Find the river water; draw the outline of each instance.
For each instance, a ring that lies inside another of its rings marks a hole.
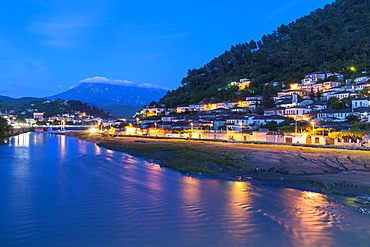
[[[93,143],[80,141],[71,137],[50,134],[30,133],[13,137],[6,143],[0,146],[0,246],[176,246],[370,246],[370,216],[363,215],[352,209],[323,194],[271,186],[253,181],[239,182],[216,179],[186,176],[179,173],[122,153],[100,148]]]

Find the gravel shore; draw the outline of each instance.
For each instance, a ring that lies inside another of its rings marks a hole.
[[[103,147],[118,151],[121,151],[157,164],[188,174],[197,174],[218,176],[238,180],[242,180],[252,178],[257,180],[271,182],[283,186],[289,186],[302,189],[327,193],[355,195],[356,194],[370,194],[370,151],[347,150],[328,148],[317,148],[289,146],[254,144],[244,144],[204,141],[146,138],[136,137],[109,137],[99,134],[91,134],[83,132],[69,134],[88,141],[92,141]]]

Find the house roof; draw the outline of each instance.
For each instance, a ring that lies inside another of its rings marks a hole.
[[[359,107],[354,109],[353,108],[353,112],[363,113],[368,112],[370,112],[370,107]]]
[[[286,120],[290,118],[288,118],[283,116],[277,115],[270,115],[268,116],[256,116],[252,119],[265,120],[273,119],[280,120]]]
[[[357,100],[370,100],[370,97],[360,97],[352,99],[352,101]]]
[[[364,85],[370,85],[370,82],[364,82],[356,84],[353,86]]]
[[[329,108],[325,109],[313,112],[311,113],[345,113],[352,112],[352,109],[342,109],[338,110],[336,109]]]
[[[333,93],[336,94],[343,94],[347,93],[352,94],[358,94],[350,91],[340,91],[342,92]]]
[[[234,115],[232,116],[228,116],[230,117],[226,120],[240,119],[246,120],[247,118],[247,116],[243,115]]]
[[[276,107],[274,108],[266,109],[263,111],[275,111],[284,110],[287,108],[283,107]]]

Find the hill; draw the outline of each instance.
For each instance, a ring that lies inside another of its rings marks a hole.
[[[31,103],[20,103],[4,102],[0,102],[0,112],[4,112],[19,116],[20,115],[27,118],[31,118],[33,116],[33,112],[44,112],[46,117],[48,117],[65,114],[74,114],[78,111],[82,113],[83,111],[88,115],[92,115],[97,117],[106,118],[112,117],[103,110],[95,106],[88,105],[88,103],[84,103],[80,101],[72,100],[44,100],[34,101]]]
[[[331,5],[327,5],[322,9],[318,9],[288,25],[282,25],[270,34],[265,35],[258,41],[251,40],[247,42],[231,46],[230,50],[213,59],[201,68],[188,70],[187,76],[181,80],[182,86],[175,90],[168,92],[159,102],[169,107],[197,103],[203,100],[204,102],[230,100],[228,99],[239,100],[246,96],[259,94],[267,90],[271,93],[282,88],[276,87],[268,87],[265,83],[274,82],[280,82],[278,86],[287,85],[293,82],[299,82],[304,74],[316,71],[340,72],[347,78],[353,78],[359,75],[361,71],[370,70],[370,0],[338,0]],[[231,82],[242,78],[252,79],[251,89],[236,93],[237,87],[226,87]],[[350,66],[356,68],[351,70]]]
[[[33,97],[29,97],[15,98],[10,97],[6,96],[0,96],[0,102],[17,103],[29,103],[35,101],[39,101],[43,99]]]
[[[79,100],[84,102],[88,102],[99,106],[118,105],[141,106],[148,104],[152,101],[155,101],[161,98],[166,92],[166,90],[161,89],[138,87],[134,87],[101,83],[82,83],[75,87],[67,91],[53,96],[47,97],[49,99],[59,99],[57,98],[68,100]]]
[[[107,106],[101,106],[100,108],[104,110],[105,112],[109,112],[109,115],[116,118],[128,118],[133,116],[136,112],[142,108],[142,106],[137,106],[119,105],[109,105]]]

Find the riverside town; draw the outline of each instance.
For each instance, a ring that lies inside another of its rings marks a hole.
[[[262,95],[251,96],[237,102],[230,101],[201,103],[167,108],[163,105],[153,104],[145,107],[132,118],[117,119],[96,117],[79,112],[60,114],[45,118],[44,113],[29,109],[33,114],[33,118],[25,119],[24,123],[15,122],[17,116],[12,114],[0,113],[13,127],[13,132],[26,127],[35,127],[38,131],[46,129],[52,130],[81,127],[90,128],[95,125],[90,131],[106,131],[113,135],[148,136],[166,138],[182,138],[231,141],[242,142],[255,142],[326,145],[362,147],[370,147],[370,135],[366,134],[370,127],[370,76],[364,76],[353,79],[345,79],[340,73],[320,72],[314,72],[303,76],[302,82],[290,84],[288,88],[277,93],[272,99],[275,107],[266,109],[260,107],[267,99]],[[243,90],[249,90],[251,79],[241,79],[237,82],[232,82],[227,85],[239,87],[237,93]],[[356,70],[352,66],[351,70]]]

